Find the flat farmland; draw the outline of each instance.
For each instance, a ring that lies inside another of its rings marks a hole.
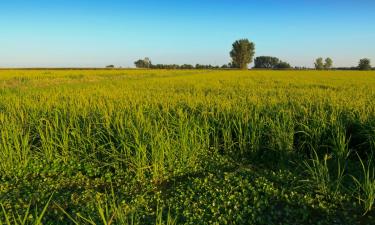
[[[373,224],[375,220],[374,204],[375,192],[375,71],[350,71],[184,70],[0,70],[0,224],[128,224]]]

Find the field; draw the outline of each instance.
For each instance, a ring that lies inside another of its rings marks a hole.
[[[343,71],[303,71],[135,70],[0,70],[0,224],[235,224],[375,224],[375,169],[374,165],[375,141],[375,72]]]

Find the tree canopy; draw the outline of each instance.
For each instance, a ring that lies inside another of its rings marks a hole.
[[[260,56],[255,58],[254,63],[255,63],[254,68],[263,69],[290,69],[291,67],[289,63],[282,61],[276,57],[268,56]]]
[[[135,62],[134,63],[137,68],[151,68],[152,64],[150,59],[146,57],[147,58],[138,60]]]
[[[332,68],[333,64],[333,60],[332,59],[328,57],[328,58],[325,59],[324,69],[328,69],[327,70]]]
[[[323,61],[323,59],[324,58],[321,57],[317,58],[314,64],[315,65],[315,69],[320,70],[327,69],[325,70],[331,69],[333,65],[333,61],[332,59],[328,57]]]
[[[255,52],[255,44],[251,42],[247,39],[242,39],[235,41],[232,45],[232,49],[230,53],[230,55],[232,59],[232,63],[235,68],[245,69],[244,70],[248,69],[248,64],[250,64],[253,60],[253,59]]]
[[[362,58],[364,59],[360,59],[358,67],[361,70],[371,70],[371,63],[370,59],[366,58]]]
[[[286,62],[281,61],[274,67],[277,69],[288,69],[292,68],[290,64]]]
[[[315,65],[315,69],[320,70],[324,69],[324,67],[323,58],[319,57],[321,58],[317,58],[314,64]]]
[[[258,68],[271,69],[276,68],[276,67],[280,62],[280,60],[278,58],[269,56],[260,56],[255,58],[254,63],[255,63],[254,68]]]

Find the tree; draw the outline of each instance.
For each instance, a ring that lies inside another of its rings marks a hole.
[[[255,63],[254,68],[260,68],[271,69],[276,68],[276,67],[280,62],[280,60],[278,58],[269,56],[260,56],[255,58],[254,63]]]
[[[115,68],[115,66],[113,65],[110,65],[106,66],[106,68]]]
[[[189,64],[185,64],[181,66],[180,65],[180,69],[194,69],[194,66],[193,66]]]
[[[323,58],[319,57],[321,58],[316,59],[315,64],[315,69],[320,70],[324,69],[324,67]]]
[[[227,69],[231,67],[227,64],[224,64],[220,67],[223,69]]]
[[[134,63],[137,68],[151,68],[152,66],[151,60],[150,59],[146,57],[146,58],[142,60],[143,59],[138,60],[135,62]]]
[[[242,39],[235,41],[232,45],[233,48],[229,55],[231,56],[233,65],[237,68],[244,69],[244,70],[248,69],[248,64],[250,64],[253,60],[253,59],[255,52],[255,45],[247,39]]]
[[[332,68],[333,64],[333,60],[332,59],[328,57],[328,58],[325,59],[324,69],[328,69],[327,70]]]
[[[140,59],[141,60],[138,60],[135,62],[134,63],[137,68],[145,68],[144,61]]]
[[[281,61],[274,67],[277,69],[291,69],[291,65],[290,64],[286,62]]]
[[[358,67],[361,70],[369,70],[373,69],[371,67],[371,63],[370,59],[366,58],[362,58],[364,59],[360,59]]]
[[[150,68],[152,64],[150,58],[146,57],[143,61],[144,61],[146,68]]]
[[[235,65],[231,62],[229,63],[228,64],[228,68],[235,68]]]

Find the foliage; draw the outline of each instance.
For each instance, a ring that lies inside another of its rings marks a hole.
[[[319,57],[321,58],[317,58],[314,64],[315,65],[315,69],[318,70],[324,70],[322,69],[328,70],[332,68],[333,64],[333,60],[330,58],[329,57],[324,60],[324,61],[323,63],[323,58]]]
[[[324,67],[323,58],[317,58],[314,64],[315,65],[315,69],[320,70],[324,69]]]
[[[280,62],[280,60],[278,58],[269,56],[260,56],[255,58],[254,63],[255,63],[254,68],[274,69]]]
[[[244,70],[249,68],[248,67],[248,63],[249,64],[253,61],[253,57],[255,53],[255,44],[251,42],[247,39],[242,39],[235,41],[232,46],[232,51],[231,49],[230,55],[232,59],[232,63],[235,68],[239,68]]]
[[[353,180],[356,182],[357,188],[356,192],[358,193],[358,200],[362,203],[364,204],[364,208],[365,214],[369,212],[373,207],[375,203],[375,169],[373,164],[372,159],[370,159],[367,166],[364,163],[360,157],[359,158],[362,168],[363,173],[362,180],[357,179],[356,177],[352,176]]]
[[[150,68],[152,65],[152,63],[150,59],[146,57],[145,59],[140,59],[135,62],[134,63],[137,68]]]
[[[325,69],[327,70],[332,68],[333,64],[333,60],[332,59],[328,57],[328,58],[325,59],[324,68]]]
[[[292,68],[290,64],[286,62],[281,61],[274,67],[277,69],[288,69]]]
[[[360,59],[358,66],[359,69],[362,70],[371,70],[371,63],[370,59],[366,58],[362,58],[364,59]]]
[[[179,65],[177,64],[151,64],[151,61],[149,62],[150,64],[144,62],[144,60],[139,60],[135,63],[137,68],[141,68],[160,69],[179,69],[183,70],[190,69],[220,69],[220,67],[219,66],[207,65],[196,64],[195,66],[188,64]],[[231,67],[227,67],[225,68],[229,68]]]
[[[318,70],[323,70],[323,69],[327,70],[331,69],[333,65],[333,60],[329,57],[325,59],[323,63],[323,58],[317,58],[315,61],[314,66],[315,64],[315,69]]]

